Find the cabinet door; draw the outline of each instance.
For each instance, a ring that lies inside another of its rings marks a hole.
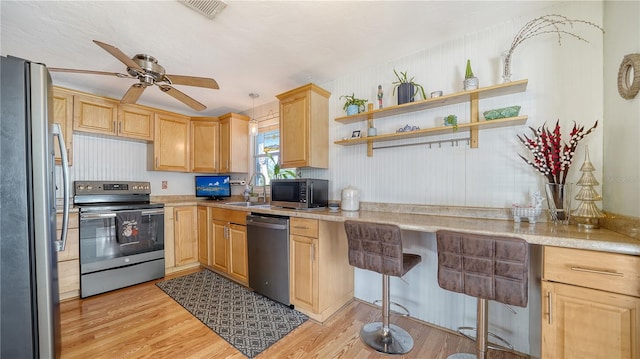
[[[247,247],[247,231],[246,226],[231,224],[230,223],[228,231],[230,239],[229,246],[229,275],[244,284],[248,284],[248,265],[247,260],[248,256]]]
[[[219,158],[219,124],[216,119],[208,121],[202,120],[191,120],[191,172],[216,173],[220,170],[218,168]]]
[[[74,131],[86,132],[110,135],[116,135],[116,128],[118,112],[118,102],[110,99],[85,95],[74,95],[74,114],[73,127]]]
[[[59,123],[61,128],[67,150],[67,155],[70,167],[72,165],[73,143],[73,94],[57,88],[53,88],[53,109],[54,123]],[[56,164],[61,164],[61,158],[58,146],[54,146]]]
[[[249,117],[234,113],[229,113],[219,117],[220,123],[220,159],[219,172],[248,172],[248,123]]]
[[[291,284],[290,291],[291,303],[302,308],[308,309],[314,312],[318,310],[318,277],[317,244],[318,239],[294,235],[289,236],[291,240],[290,257],[290,275]]]
[[[212,220],[212,231],[210,261],[211,259],[210,265],[217,270],[224,273],[228,273],[229,264],[228,263],[228,250],[227,227],[227,223],[219,220]]]
[[[197,211],[197,216],[198,230],[197,234],[198,240],[198,259],[201,264],[208,265],[209,263],[209,227],[210,223],[209,212],[209,207],[198,206]]]
[[[118,110],[118,127],[117,132],[118,136],[149,141],[154,141],[154,133],[153,129],[154,125],[154,112],[145,108],[134,105],[120,104]]]
[[[155,170],[185,172],[189,172],[189,134],[190,126],[188,117],[174,114],[164,113],[155,113],[154,140],[152,157],[154,171]]]
[[[165,270],[166,268],[168,273],[175,265],[175,238],[174,234],[175,230],[174,225],[175,222],[174,217],[174,207],[169,207],[165,206],[164,223],[164,227],[165,231],[164,236],[165,263]]]
[[[589,358],[596,359],[625,358],[636,359],[640,358],[640,298],[557,283],[542,281],[543,304],[542,327],[542,358],[556,359],[573,358]]]
[[[174,210],[174,217],[175,223],[174,227],[175,239],[175,265],[179,266],[192,263],[198,261],[197,238],[197,215],[196,206],[188,206],[184,207],[176,207]]]
[[[287,99],[280,102],[280,152],[281,168],[303,167],[308,165],[309,153],[309,144],[308,97],[303,93]]]

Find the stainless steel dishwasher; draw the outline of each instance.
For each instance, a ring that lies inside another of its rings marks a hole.
[[[247,216],[247,242],[248,254],[249,286],[256,292],[288,306],[290,305],[289,294],[289,217],[259,215],[252,213]]]

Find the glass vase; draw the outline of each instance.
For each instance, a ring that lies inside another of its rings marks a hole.
[[[511,71],[510,67],[511,63],[511,52],[509,51],[504,51],[502,54],[501,59],[502,71],[502,75],[503,83],[506,83],[511,82]]]
[[[551,218],[555,224],[567,224],[569,223],[571,208],[571,197],[572,183],[559,184],[555,183],[546,183],[545,189]]]

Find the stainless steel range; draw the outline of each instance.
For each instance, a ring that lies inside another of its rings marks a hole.
[[[75,181],[74,186],[74,204],[79,207],[80,217],[80,294],[81,298],[164,277],[165,272],[164,257],[164,203],[150,203],[150,182]]]

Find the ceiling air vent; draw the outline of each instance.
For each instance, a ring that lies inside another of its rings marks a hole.
[[[178,0],[179,2],[205,16],[210,19],[212,19],[226,7],[227,5],[226,1],[222,0]]]

